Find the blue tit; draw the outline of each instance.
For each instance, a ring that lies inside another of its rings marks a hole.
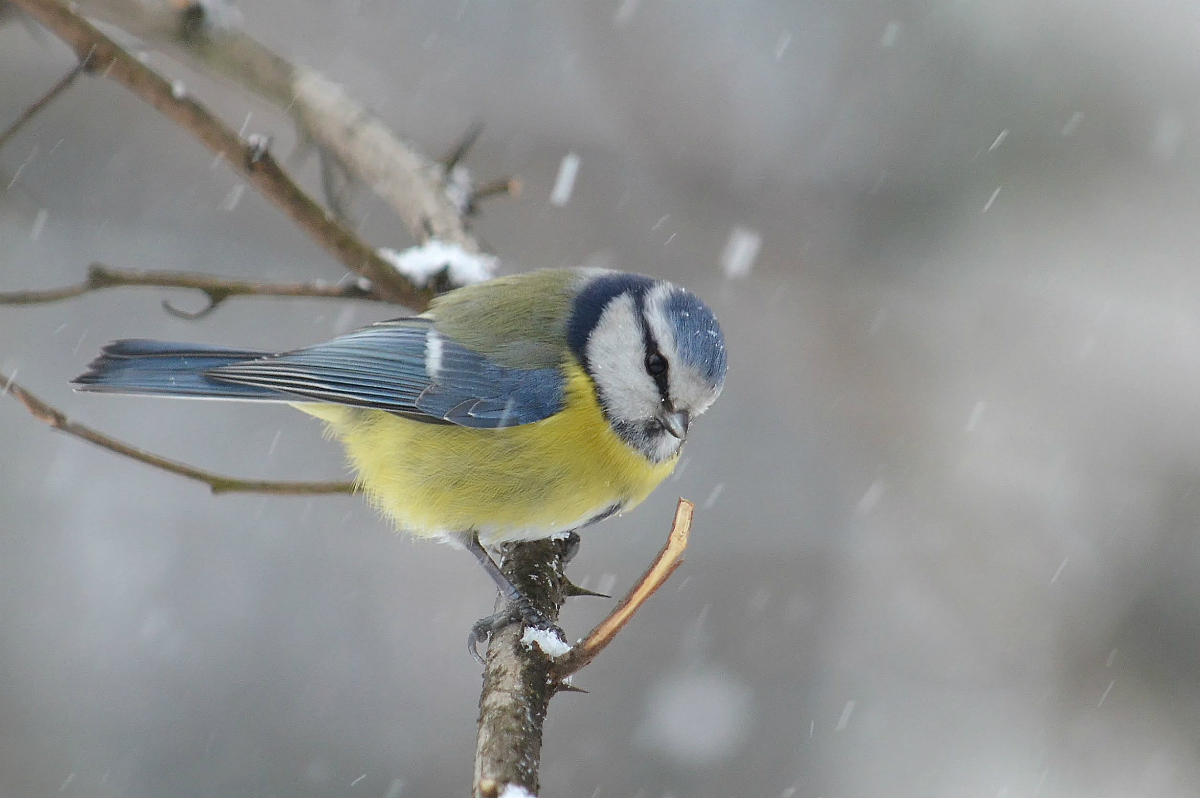
[[[284,402],[321,419],[345,447],[363,493],[404,532],[461,543],[479,559],[520,616],[532,624],[538,621],[525,599],[500,572],[484,547],[572,532],[639,504],[674,468],[692,421],[707,410],[723,389],[727,366],[724,338],[713,312],[691,292],[660,279],[600,269],[583,268],[536,271],[464,287],[439,296],[422,315],[377,323],[326,342],[278,354],[248,350],[142,340],[121,340],[108,345],[75,384],[81,391]]]

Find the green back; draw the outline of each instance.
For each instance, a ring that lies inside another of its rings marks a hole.
[[[557,367],[568,353],[566,331],[573,300],[579,282],[587,278],[589,269],[552,269],[519,274],[457,289],[435,299],[425,316],[434,319],[437,329],[460,344],[489,357],[502,366],[527,369]]]

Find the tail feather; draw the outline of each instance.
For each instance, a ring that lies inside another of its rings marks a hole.
[[[294,401],[294,396],[267,388],[234,384],[213,379],[205,374],[209,369],[266,356],[267,352],[137,339],[114,341],[103,348],[100,355],[89,365],[88,370],[72,382],[78,390],[100,392],[224,399]]]

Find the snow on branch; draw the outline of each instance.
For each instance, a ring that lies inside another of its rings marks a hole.
[[[486,281],[495,276],[499,261],[493,256],[469,252],[457,244],[447,243],[437,239],[432,239],[422,244],[400,251],[382,247],[378,253],[402,275],[417,287],[424,288],[439,282],[447,282],[455,287]]]

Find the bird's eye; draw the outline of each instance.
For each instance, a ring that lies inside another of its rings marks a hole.
[[[659,376],[666,372],[668,366],[667,361],[659,352],[653,352],[647,355],[645,362],[645,369],[653,376]]]

